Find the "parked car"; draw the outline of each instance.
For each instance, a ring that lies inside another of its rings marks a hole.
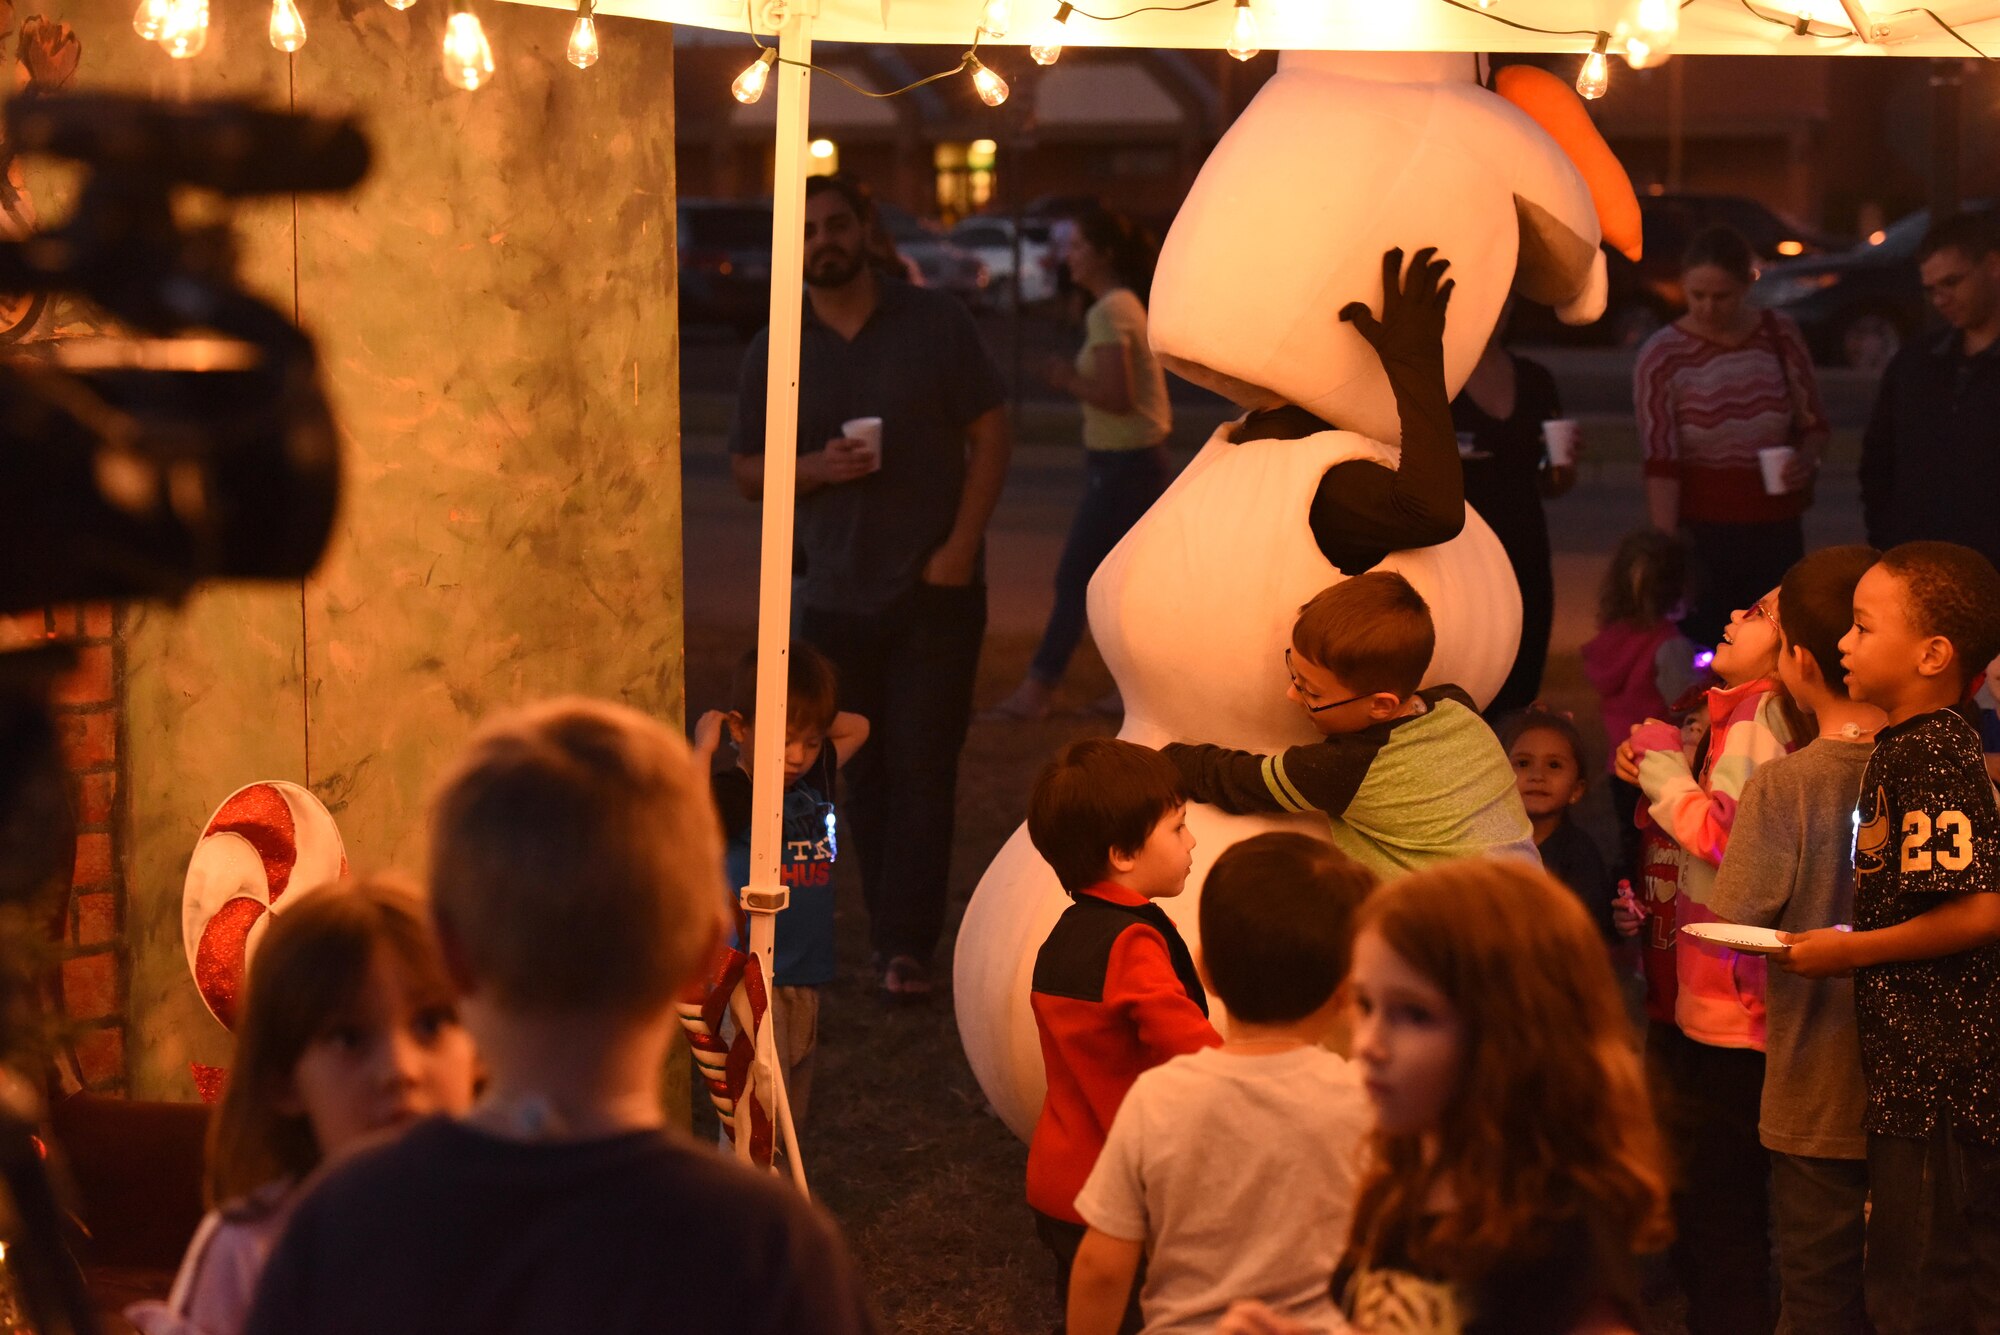
[[[950,241],[977,256],[988,268],[992,304],[1003,309],[1012,302],[1015,288],[1015,226],[1012,217],[974,216],[963,220],[949,233]],[[1056,266],[1049,224],[1046,220],[1024,219],[1020,231],[1020,259],[1019,298],[1024,307],[1051,299],[1057,291]]]
[[[768,321],[773,210],[769,202],[682,199],[677,206],[677,238],[680,312],[683,323],[723,323],[746,335],[762,327]]]
[[[1801,227],[1754,200],[1738,196],[1691,194],[1642,195],[1643,258],[1635,264],[1613,251],[1609,257],[1610,297],[1603,325],[1614,343],[1632,347],[1686,310],[1680,279],[1680,261],[1695,236],[1712,226],[1729,226],[1743,235],[1762,264],[1769,265],[1797,257],[1819,255],[1844,248],[1845,242]]]
[[[878,200],[875,211],[901,254],[917,266],[925,286],[954,294],[976,309],[985,308],[991,302],[991,274],[982,259],[952,241],[933,225],[919,220],[898,206]]]
[[[1753,288],[1753,301],[1785,314],[1799,324],[1818,361],[1879,372],[1907,339],[1924,329],[1933,316],[1922,291],[1916,252],[1930,223],[1929,210],[1920,210],[1905,216],[1863,243],[1842,252],[1770,265]],[[1990,206],[1982,201],[1968,207],[1981,210]]]
[[[1607,251],[1609,293],[1605,313],[1598,322],[1575,330],[1561,326],[1547,310],[1524,305],[1517,313],[1511,337],[1521,341],[1580,342],[1635,346],[1686,311],[1680,280],[1680,261],[1693,237],[1712,226],[1727,225],[1744,235],[1763,265],[1842,249],[1847,243],[1798,225],[1752,199],[1739,196],[1678,193],[1640,196],[1643,245],[1641,259],[1635,263],[1616,251]]]

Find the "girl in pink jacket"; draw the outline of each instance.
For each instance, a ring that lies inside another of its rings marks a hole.
[[[1647,1033],[1647,1054],[1663,1121],[1679,1163],[1683,1191],[1676,1196],[1675,1267],[1690,1298],[1690,1332],[1769,1330],[1768,1306],[1763,1299],[1769,1267],[1767,1163],[1757,1132],[1764,1069],[1764,960],[1690,938],[1682,931],[1673,946],[1678,984],[1673,1024],[1654,1023]],[[1676,915],[1679,926],[1716,920],[1705,902],[1732,831],[1741,794],[1755,767],[1787,753],[1795,737],[1775,675],[1780,651],[1778,594],[1775,589],[1751,607],[1734,612],[1711,666],[1722,684],[1708,693],[1709,730],[1690,760],[1677,726],[1651,719],[1634,727],[1617,757],[1619,774],[1642,789],[1647,819],[1672,841],[1678,865]]]

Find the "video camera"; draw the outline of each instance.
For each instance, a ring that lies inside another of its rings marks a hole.
[[[302,579],[317,563],[331,535],[339,491],[338,442],[311,339],[281,312],[238,286],[228,225],[184,225],[174,205],[192,191],[228,200],[350,189],[367,173],[370,147],[352,121],[223,102],[163,104],[124,95],[27,95],[7,103],[7,149],[71,159],[84,167],[74,210],[65,224],[0,244],[0,293],[79,295],[115,322],[118,334],[19,344],[0,363],[0,614],[75,600],[180,599],[207,578]],[[23,903],[67,877],[74,841],[64,772],[46,705],[53,682],[71,661],[68,649],[55,645],[0,654],[0,903]],[[37,1100],[0,1072],[0,1183],[13,1218],[7,1263],[37,1331],[91,1332],[97,1325],[60,1235],[60,1212],[37,1147]],[[17,962],[0,957],[0,1014],[23,986]]]

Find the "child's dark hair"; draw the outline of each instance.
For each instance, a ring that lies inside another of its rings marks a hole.
[[[1918,634],[1945,638],[1953,647],[1961,686],[1969,685],[2000,653],[2000,574],[1988,558],[1969,547],[1942,541],[1917,541],[1896,546],[1883,554],[1878,563],[1901,581],[1906,592],[1907,615]]]
[[[388,876],[367,876],[303,893],[272,915],[250,966],[237,1026],[230,1079],[209,1132],[205,1186],[209,1204],[217,1207],[280,1178],[303,1178],[321,1163],[322,1151],[303,1112],[282,1112],[299,1061],[314,1043],[333,1031],[356,1006],[379,950],[395,961],[413,1008],[455,1012],[455,995],[418,894],[407,882]]]
[[[1136,854],[1163,817],[1186,803],[1186,794],[1176,767],[1162,754],[1151,748],[1111,738],[1087,738],[1070,744],[1039,773],[1031,795],[1027,823],[1030,840],[1056,873],[1065,891],[1072,895],[1107,878],[1111,853]]]
[[[1875,548],[1859,544],[1832,547],[1813,552],[1794,564],[1783,577],[1778,600],[1778,628],[1786,648],[1803,648],[1812,658],[1829,689],[1845,698],[1846,673],[1838,646],[1853,622],[1853,597],[1856,584],[1881,555]]]
[[[1649,528],[1630,533],[1619,543],[1600,587],[1598,611],[1599,627],[1621,624],[1647,628],[1666,618],[1686,594],[1687,562],[1684,545],[1673,535]]]
[[[1736,281],[1747,285],[1753,281],[1757,272],[1756,255],[1749,242],[1735,229],[1725,226],[1712,226],[1699,233],[1691,240],[1682,257],[1680,270],[1682,274],[1699,267],[1715,267]]]
[[[1537,702],[1502,719],[1496,730],[1503,749],[1510,753],[1520,738],[1533,731],[1545,731],[1558,734],[1571,749],[1579,780],[1587,782],[1588,755],[1582,734],[1570,716]]]
[[[1402,575],[1386,571],[1372,571],[1349,578],[1320,592],[1302,607],[1293,629],[1292,647],[1298,654],[1333,674],[1353,692],[1387,692],[1403,698],[1416,692],[1435,650],[1435,626],[1427,603]]]
[[[787,727],[825,730],[831,726],[838,712],[839,674],[833,663],[809,643],[794,639],[789,645]],[[753,648],[740,659],[733,677],[729,699],[731,709],[744,720],[755,724],[758,651]]]
[[[1254,1024],[1287,1023],[1303,1019],[1326,1004],[1346,978],[1350,963],[1355,913],[1377,883],[1374,873],[1322,840],[1296,831],[1259,834],[1229,847],[1214,863],[1204,884],[1198,915],[1204,970],[1214,991],[1235,1018]]]

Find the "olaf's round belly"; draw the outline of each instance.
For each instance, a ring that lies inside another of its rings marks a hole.
[[[1173,740],[1207,741],[1255,750],[1272,750],[1313,738],[1311,725],[1287,696],[1283,656],[1300,605],[1344,577],[1318,550],[1307,517],[1320,479],[1331,465],[1362,457],[1389,462],[1388,449],[1353,433],[1330,432],[1295,441],[1232,444],[1219,431],[1173,486],[1101,564],[1089,588],[1092,636],[1125,697],[1128,738],[1156,745]],[[1520,635],[1520,595],[1504,550],[1483,520],[1469,510],[1462,534],[1440,546],[1391,554],[1377,568],[1400,572],[1427,601],[1437,626],[1437,647],[1424,684],[1454,683],[1482,704],[1496,693],[1510,670]]]

